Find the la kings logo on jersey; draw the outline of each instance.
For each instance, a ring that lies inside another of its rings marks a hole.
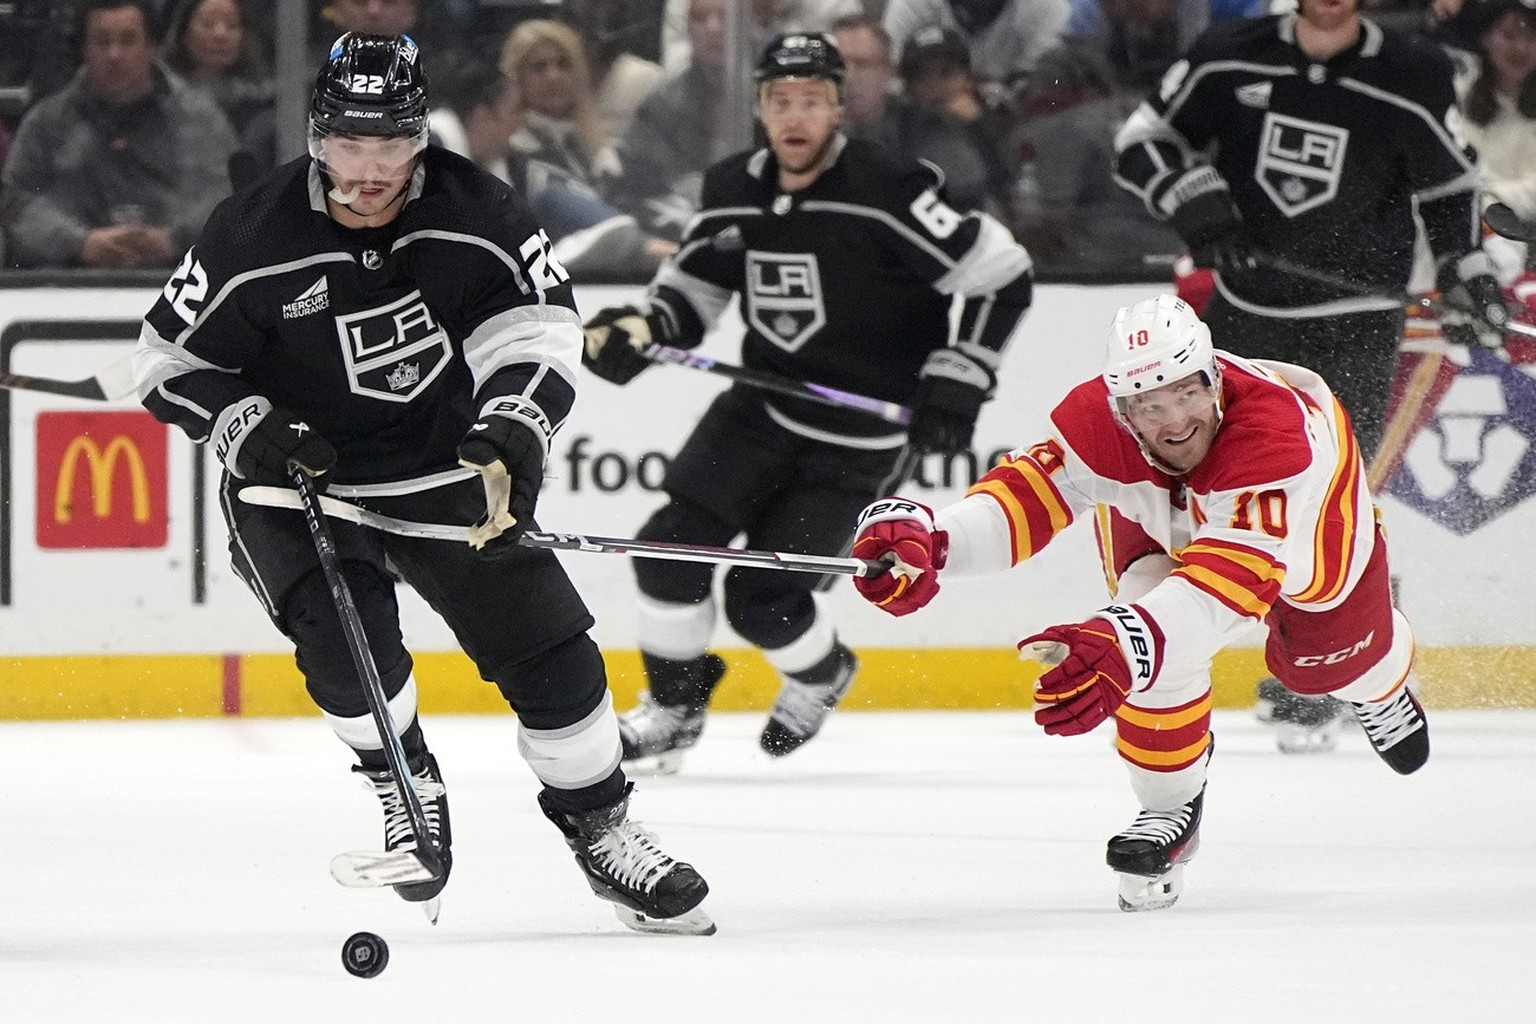
[[[451,343],[417,290],[390,304],[361,312],[335,317],[352,393],[391,402],[409,402],[429,386],[448,364],[451,357]]]
[[[1279,210],[1288,217],[1293,217],[1327,203],[1336,197],[1349,137],[1349,131],[1332,125],[1308,121],[1268,111],[1264,120],[1255,178]]]
[[[747,256],[747,275],[748,321],[767,339],[788,351],[796,351],[825,324],[826,318],[816,254],[805,253],[782,254],[748,250]]]

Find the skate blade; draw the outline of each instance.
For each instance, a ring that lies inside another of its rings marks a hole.
[[[697,907],[683,914],[669,918],[654,918],[615,903],[615,912],[620,921],[633,930],[649,934],[694,935],[712,935],[716,933],[716,925],[705,911]]]
[[[441,897],[434,897],[419,904],[429,923],[434,926],[437,925],[441,907]]]
[[[397,850],[393,851],[355,851],[340,854],[333,858],[330,869],[333,878],[343,886],[354,888],[370,888],[436,880],[439,876],[433,873],[412,850]]]
[[[1141,912],[1165,909],[1174,905],[1182,893],[1183,883],[1183,865],[1177,863],[1167,873],[1154,877],[1117,873],[1119,882],[1118,905],[1123,912]]]
[[[681,769],[685,755],[685,750],[677,749],[653,755],[647,755],[624,761],[623,766],[627,774],[648,777],[667,776],[677,774]]]

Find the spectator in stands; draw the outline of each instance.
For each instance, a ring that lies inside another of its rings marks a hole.
[[[995,90],[1011,95],[1027,80],[1040,56],[1057,44],[1067,25],[1070,12],[1068,0],[889,0],[885,7],[884,24],[895,48],[902,51],[910,38],[920,30],[934,25],[958,31],[969,47],[974,73]]]
[[[745,26],[751,37],[745,51],[755,55],[760,53],[764,44],[773,34],[791,32],[826,32],[839,19],[865,13],[865,4],[860,0],[751,0],[742,8],[750,17]],[[692,44],[688,29],[689,0],[666,0],[662,45],[662,63],[668,72],[679,73],[690,65]]]
[[[965,41],[955,30],[931,26],[914,33],[901,53],[900,71],[904,92],[914,109],[930,124],[947,125],[969,142],[968,150],[980,163],[962,169],[956,165],[954,178],[946,167],[946,180],[952,200],[969,208],[985,207],[992,213],[1002,215],[1010,172],[1003,155],[1002,140],[1006,133],[1006,122],[996,109],[986,105],[982,99],[981,84],[972,71],[970,53]]]
[[[688,10],[691,62],[682,73],[672,76],[642,103],[617,149],[621,171],[609,190],[615,201],[660,235],[677,240],[699,206],[703,170],[726,154],[731,138],[725,122],[730,113],[724,79],[727,63],[725,44],[725,0],[690,0]]]
[[[617,175],[618,167],[613,152],[613,141],[604,136],[592,87],[589,67],[579,35],[570,27],[555,20],[535,19],[522,22],[506,38],[500,56],[500,69],[516,83],[522,99],[525,126],[513,137],[513,146],[525,154],[558,169],[595,189],[598,182]]]
[[[865,14],[838,20],[831,31],[845,64],[843,130],[851,137],[878,143],[902,160],[923,159],[942,169],[949,204],[964,211],[984,208],[997,216],[996,195],[988,188],[992,156],[984,151],[995,142],[980,136],[948,112],[923,112],[894,90],[895,76],[888,38],[879,20]]]
[[[1170,266],[1183,247],[1171,227],[1149,218],[1140,202],[1113,181],[1114,137],[1126,117],[1183,52],[1180,41],[1187,33],[1185,18],[1203,21],[1205,1],[1193,17],[1184,0],[1101,0],[1089,32],[1070,34],[1040,58],[1036,74],[1018,97],[1011,148],[1020,154],[1021,170],[1015,197],[1015,230],[1041,266],[1067,273],[1144,273],[1153,268]]]
[[[1270,0],[1173,0],[1174,11],[1165,21],[1176,35],[1171,44],[1179,54],[1186,50],[1209,24],[1216,21],[1256,17],[1269,13]],[[1071,14],[1066,33],[1073,36],[1094,36],[1104,33],[1112,20],[1124,20],[1123,14],[1117,14],[1117,8],[1123,11],[1125,0],[1070,0]]]
[[[86,0],[81,9],[82,69],[64,90],[40,102],[24,118],[4,173],[8,259],[15,266],[129,268],[171,266],[187,248],[216,203],[230,191],[226,164],[237,143],[227,119],[210,98],[169,74],[156,61],[157,28],[144,0]]]
[[[496,66],[476,60],[461,62],[439,76],[434,87],[439,100],[429,116],[433,141],[465,156],[513,186],[525,197],[526,201],[555,244],[555,255],[577,279],[640,279],[653,272],[677,246],[646,233],[632,218],[605,202],[586,185],[512,147],[510,139],[523,127],[523,114],[516,83]]]
[[[1484,189],[1490,196],[1511,206],[1524,218],[1536,218],[1536,0],[1474,0],[1466,9],[1466,31],[1480,59],[1476,72],[1457,83],[1469,141],[1478,152]]]
[[[634,52],[639,27],[628,20],[634,13],[620,0],[567,0],[563,8],[564,18],[579,30],[588,56],[597,108],[605,139],[621,139],[629,128],[640,105],[667,77],[659,64]],[[652,32],[659,32],[652,21]],[[655,43],[648,50],[655,52]]]
[[[275,90],[269,61],[246,16],[246,0],[185,0],[174,12],[166,34],[165,59],[168,66],[214,99],[238,133],[241,149],[252,156],[256,167],[265,171],[277,163],[274,114]]]

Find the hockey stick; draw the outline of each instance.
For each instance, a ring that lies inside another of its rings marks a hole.
[[[14,373],[0,373],[0,387],[15,390],[34,391],[98,401],[115,401],[129,397],[136,392],[130,354],[109,364],[93,376],[82,380],[72,381]]]
[[[894,564],[875,560],[798,554],[565,533],[528,532],[518,542],[524,547],[723,564],[745,565],[765,569],[821,573],[864,577],[884,575]],[[318,496],[318,510],[325,515],[397,535],[468,543],[468,527],[401,520],[325,496]],[[238,493],[241,501],[258,506],[309,510],[302,495],[283,487],[247,486]]]
[[[680,349],[653,343],[640,352],[645,358],[655,363],[681,366],[719,375],[761,389],[834,407],[853,409],[871,414],[896,425],[905,426],[910,422],[913,410],[900,404],[809,382],[804,382],[715,360]]]
[[[321,500],[306,470],[290,462],[289,469],[296,491],[283,491],[295,498],[294,507],[302,508],[348,644],[350,653],[364,689],[364,694],[383,745],[383,751],[416,841],[416,849],[379,852],[365,851],[344,853],[334,857],[330,869],[335,880],[348,887],[370,887],[439,880],[445,875],[441,856],[432,840],[429,825],[409,772],[406,756],[391,719],[378,670],[349,587],[341,571],[339,555],[322,510]]]
[[[1490,230],[1499,235],[1512,240],[1529,243],[1536,242],[1536,222],[1523,220],[1512,208],[1503,203],[1493,203],[1483,212],[1483,219]]]
[[[1442,302],[1421,296],[1410,295],[1405,292],[1384,293],[1333,274],[1295,263],[1282,257],[1270,255],[1259,255],[1256,259],[1278,271],[1342,290],[1346,290],[1363,297],[1382,298],[1421,309],[1432,315],[1438,315],[1445,306]],[[1536,337],[1536,327],[1511,318],[1501,329],[1507,334],[1513,333]]]

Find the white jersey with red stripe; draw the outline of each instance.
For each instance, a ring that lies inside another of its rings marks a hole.
[[[936,525],[950,533],[950,554],[943,576],[975,575],[1003,570],[1032,556],[1081,515],[1107,515],[1110,507],[1136,523],[1177,562],[1177,568],[1136,603],[1164,636],[1162,676],[1203,669],[1212,655],[1263,620],[1278,600],[1320,613],[1338,605],[1360,578],[1375,544],[1374,513],[1359,450],[1345,413],[1317,373],[1291,364],[1239,358],[1221,351],[1223,416],[1208,456],[1190,473],[1177,477],[1150,463],[1133,435],[1112,409],[1106,385],[1097,377],[1074,388],[1051,413],[1052,432],[1044,440],[1008,454],[959,501],[938,513]],[[1116,563],[1106,551],[1106,567]]]

